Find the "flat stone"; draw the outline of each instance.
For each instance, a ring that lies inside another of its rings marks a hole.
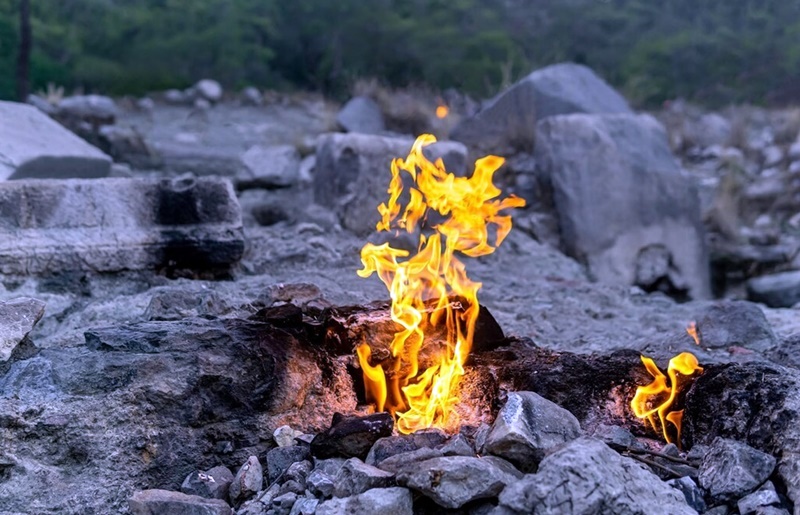
[[[708,262],[697,187],[689,176],[683,173],[668,144],[664,128],[652,116],[627,114],[570,114],[550,117],[538,123],[535,156],[543,181],[552,192],[555,209],[559,222],[562,244],[568,254],[587,265],[591,277],[601,282],[619,285],[636,285],[638,267],[639,276],[646,276],[649,285],[642,285],[646,291],[658,290],[677,297],[706,298],[710,296]],[[656,276],[642,271],[641,262],[655,247],[668,255],[668,267]]]
[[[699,483],[707,492],[713,502],[725,502],[735,500],[753,491],[760,485],[765,482],[775,469],[776,460],[773,456],[757,450],[739,441],[718,437],[712,443],[702,462],[699,472]]]
[[[25,297],[4,302],[0,301],[0,363],[8,361],[17,345],[24,340],[43,316],[46,304],[39,300]]]
[[[461,434],[457,434],[450,439],[447,443],[443,445],[440,449],[445,456],[475,456],[475,451],[471,444],[465,436]]]
[[[400,453],[387,458],[379,463],[378,467],[386,471],[393,473],[397,473],[410,463],[415,463],[429,460],[435,458],[443,457],[444,453],[440,450],[426,447],[422,447],[413,451],[409,451]]]
[[[616,514],[691,515],[697,512],[687,505],[683,494],[662,481],[648,469],[631,459],[624,458],[600,441],[589,438],[578,438],[543,459],[536,474],[530,474],[508,486],[499,496],[499,507],[507,513],[522,514],[548,514],[552,513],[577,514],[611,513]]]
[[[487,437],[483,448],[484,452],[507,459],[521,470],[528,472],[535,471],[538,464],[551,449],[577,438],[581,433],[579,421],[567,410],[533,392],[513,392],[508,395],[508,401],[499,412],[490,432]]]
[[[768,306],[777,308],[786,307],[791,307],[800,302],[800,271],[790,271],[766,275],[753,278],[747,281],[747,287],[748,297],[751,301],[764,303]]]
[[[0,101],[0,181],[9,179],[46,178],[95,178],[107,176],[111,167],[111,158],[53,120],[34,106],[12,102]]]
[[[343,457],[347,458],[354,457],[364,460],[370,449],[379,438],[391,435],[394,425],[394,420],[390,414],[383,412],[360,417],[356,416],[348,417],[337,413],[333,418],[331,426],[328,430],[318,434],[311,443],[311,451],[313,455],[320,458]]]
[[[336,498],[320,503],[317,507],[316,515],[338,515],[342,514],[355,515],[413,515],[413,499],[410,491],[406,488],[394,487],[373,489],[361,494],[352,497],[342,498]]]
[[[226,502],[218,499],[210,499],[166,490],[152,489],[136,492],[129,500],[129,509],[133,515],[161,515],[165,514],[174,515],[233,515],[233,511]]]
[[[477,500],[494,498],[509,484],[515,482],[517,478],[503,470],[491,461],[475,457],[453,456],[432,459],[418,463],[411,463],[397,474],[398,483],[421,493],[443,507],[451,509],[457,509],[470,502]]]
[[[776,491],[767,489],[761,489],[746,496],[738,500],[737,504],[740,515],[750,515],[760,513],[759,509],[766,507],[780,507],[781,501]]]
[[[744,301],[721,301],[706,307],[701,313],[696,323],[696,328],[700,341],[700,345],[704,348],[719,348],[742,347],[761,353],[771,350],[779,345],[779,341],[772,329],[761,308],[752,303]]]
[[[315,515],[320,502],[318,499],[300,498],[293,504],[291,511],[289,515]]]
[[[71,271],[112,272],[157,269],[227,270],[242,257],[244,246],[240,208],[230,182],[219,178],[183,179],[122,179],[13,181],[0,183],[0,274],[19,274],[61,273]]]
[[[336,116],[336,122],[343,130],[347,132],[371,134],[377,134],[385,131],[385,123],[380,107],[375,101],[368,97],[361,96],[357,96],[350,99],[341,109]]]
[[[356,458],[351,458],[346,461],[339,471],[334,479],[335,486],[334,493],[335,497],[347,497],[365,492],[373,488],[383,488],[395,486],[394,474],[364,463],[360,460]]]
[[[365,460],[367,464],[378,466],[383,461],[396,455],[413,451],[423,448],[434,448],[440,446],[447,440],[447,436],[443,432],[436,430],[425,430],[415,432],[407,435],[403,434],[384,437],[377,440],[371,448]]]
[[[236,178],[237,189],[258,188],[264,188],[268,189],[290,187],[298,181],[301,158],[295,146],[287,145],[273,146],[253,145],[241,156],[244,167]]]
[[[240,468],[232,482],[229,489],[229,497],[233,503],[240,502],[254,495],[261,490],[263,483],[263,469],[257,457],[255,456],[250,456],[245,464]]]
[[[274,482],[291,467],[294,463],[303,461],[309,458],[310,455],[308,446],[300,445],[292,445],[292,446],[273,448],[266,454],[267,474],[269,482]]]
[[[206,471],[198,471],[190,473],[186,478],[181,486],[181,491],[185,494],[217,499],[227,499],[229,495],[230,486],[234,480],[234,474],[226,467],[222,466],[218,466]]]

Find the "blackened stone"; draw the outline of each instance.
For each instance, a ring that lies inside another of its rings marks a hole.
[[[388,436],[377,440],[370,450],[365,462],[371,465],[377,466],[386,459],[399,454],[411,452],[423,448],[433,448],[441,445],[447,440],[447,436],[443,432],[435,430],[429,431],[421,431],[405,435]]]
[[[226,467],[222,466],[218,466],[204,472],[200,471],[190,473],[184,481],[181,487],[182,492],[189,495],[195,495],[208,498],[224,499],[228,498],[230,486],[234,479],[233,473]]]
[[[267,469],[267,474],[269,482],[274,482],[296,462],[301,462],[309,458],[309,447],[296,445],[294,446],[272,448],[266,455]]]
[[[710,499],[714,502],[725,502],[737,499],[753,491],[769,477],[775,468],[776,460],[773,456],[757,450],[739,441],[722,438],[716,438],[704,458],[699,473],[699,483],[708,492]]]
[[[283,305],[264,308],[259,311],[250,318],[269,323],[277,327],[298,327],[302,324],[303,316],[302,309],[294,304],[283,304]]]
[[[360,417],[356,416],[349,417],[336,413],[333,418],[331,427],[326,431],[318,434],[311,443],[311,451],[314,456],[321,458],[341,457],[365,459],[371,448],[379,438],[391,435],[394,424],[393,418],[390,414],[383,412]]]
[[[217,499],[211,499],[170,491],[154,489],[136,492],[129,500],[129,509],[133,515],[158,515],[162,514],[179,515],[232,515],[233,511],[224,501]]]
[[[703,493],[694,480],[691,477],[685,476],[684,477],[668,480],[667,484],[680,491],[684,496],[688,505],[700,513],[703,513],[707,507],[703,497]]]

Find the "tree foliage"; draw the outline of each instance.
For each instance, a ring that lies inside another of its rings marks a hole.
[[[213,77],[231,89],[250,84],[273,89],[303,88],[343,96],[358,78],[374,77],[392,86],[423,84],[436,88],[455,87],[480,96],[487,96],[539,66],[566,60],[585,63],[621,89],[639,105],[652,105],[678,95],[710,104],[734,102],[796,102],[800,76],[800,1],[794,0],[542,0],[31,0],[34,41],[31,68],[32,89],[43,89],[49,81],[73,89],[132,95],[170,87],[184,87],[201,78]],[[14,62],[18,37],[17,14],[18,0],[0,0],[0,98],[14,97]]]

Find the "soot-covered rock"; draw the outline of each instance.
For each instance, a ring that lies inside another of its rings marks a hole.
[[[310,454],[308,446],[302,445],[292,445],[289,446],[272,449],[267,453],[266,457],[268,476],[269,482],[274,482],[290,468],[293,464],[307,459]]]
[[[498,499],[502,514],[547,514],[552,513],[577,514],[612,513],[618,515],[687,515],[697,513],[686,504],[683,494],[672,488],[647,469],[631,459],[623,457],[598,440],[581,437],[543,459],[536,474],[527,475],[504,490]]]
[[[580,423],[570,412],[537,394],[530,392],[509,393],[505,406],[500,410],[483,446],[483,451],[506,459],[515,464],[520,470],[528,472],[535,471],[538,464],[548,451],[580,436]]]
[[[130,512],[134,515],[159,515],[163,514],[178,515],[233,515],[233,512],[226,502],[218,499],[211,499],[165,490],[153,489],[136,492],[129,501]]]
[[[725,502],[737,499],[751,492],[766,481],[775,468],[776,459],[770,455],[759,451],[743,443],[733,440],[718,437],[713,442],[710,448],[704,457],[699,472],[699,483],[708,493],[713,502]]]
[[[313,455],[320,458],[343,457],[355,457],[364,460],[374,444],[379,438],[391,435],[394,425],[394,419],[390,414],[383,412],[361,417],[357,416],[345,416],[338,413],[334,415],[330,428],[316,436],[311,443],[311,451]]]
[[[371,465],[377,466],[387,459],[393,456],[414,451],[423,448],[434,448],[444,443],[447,439],[446,434],[437,430],[425,430],[407,434],[403,434],[384,437],[377,440],[370,450],[365,460],[365,462]]]

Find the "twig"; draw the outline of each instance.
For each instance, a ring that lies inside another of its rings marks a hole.
[[[658,463],[654,461],[647,459],[635,454],[628,454],[628,456],[649,466],[658,468],[671,475],[679,479],[683,475],[664,465]]]
[[[693,466],[692,462],[682,458],[669,455],[659,452],[646,449],[636,449],[628,448],[626,452],[637,454],[646,454],[666,459],[673,462],[686,465]]]

